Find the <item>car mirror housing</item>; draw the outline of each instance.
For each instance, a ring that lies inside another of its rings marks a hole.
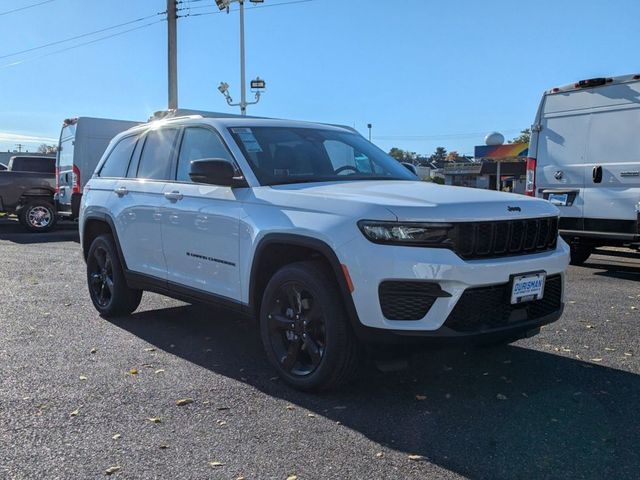
[[[237,176],[234,166],[229,160],[218,158],[196,160],[191,162],[189,175],[191,180],[196,183],[200,183],[223,186],[235,187],[246,186],[246,182],[242,176]]]
[[[403,166],[417,177],[418,177],[418,173],[416,168],[415,165],[412,164],[407,162],[401,162],[401,163]]]

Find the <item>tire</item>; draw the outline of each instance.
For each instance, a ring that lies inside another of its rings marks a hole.
[[[31,232],[35,232],[42,233],[50,231],[55,225],[57,220],[55,208],[51,202],[47,199],[32,199],[23,205],[18,212],[18,218],[22,226]]]
[[[303,391],[317,391],[333,389],[349,381],[359,366],[361,348],[352,330],[334,277],[321,262],[303,261],[284,266],[271,278],[264,292],[259,317],[262,342],[269,361],[288,385]]]
[[[90,246],[87,258],[87,283],[91,299],[97,311],[105,318],[130,315],[139,306],[142,295],[142,290],[132,289],[128,287],[112,235],[105,234],[97,237]]]
[[[575,243],[570,245],[570,264],[578,266],[583,265],[589,257],[593,251],[593,246]]]

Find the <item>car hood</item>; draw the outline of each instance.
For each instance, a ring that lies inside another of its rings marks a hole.
[[[521,195],[464,187],[445,186],[427,182],[415,181],[345,181],[332,183],[317,183],[282,185],[269,187],[270,192],[265,192],[263,199],[294,207],[318,209],[340,213],[353,207],[368,205],[385,208],[401,221],[474,221],[525,218],[558,215],[558,209],[547,201]]]

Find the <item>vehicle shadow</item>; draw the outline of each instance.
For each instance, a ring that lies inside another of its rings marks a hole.
[[[624,280],[640,281],[640,254],[632,251],[608,250],[596,250],[586,263],[581,266],[594,270],[594,275]]]
[[[471,478],[634,478],[640,468],[640,424],[636,408],[640,401],[640,376],[618,370],[517,346],[493,349],[432,351],[418,356],[407,371],[383,374],[369,368],[352,384],[339,391],[315,395],[298,392],[273,379],[275,372],[266,362],[257,333],[251,321],[203,306],[188,305],[139,313],[111,322],[162,349],[221,375],[249,384],[263,392],[343,424],[372,440],[402,453],[422,455],[429,461]]]
[[[4,240],[20,244],[27,244],[48,243],[73,241],[79,244],[79,235],[77,223],[69,222],[58,223],[51,232],[43,233],[32,233],[23,228],[16,219],[10,218],[0,218],[0,240]]]

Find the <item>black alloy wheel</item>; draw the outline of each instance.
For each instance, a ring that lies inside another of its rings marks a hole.
[[[259,317],[262,342],[268,359],[283,380],[289,385],[300,390],[309,391],[329,390],[347,382],[355,374],[360,362],[361,347],[353,332],[335,276],[328,265],[321,261],[301,261],[285,265],[272,276],[264,291]]]
[[[300,376],[309,375],[318,368],[323,357],[326,343],[326,334],[322,308],[309,290],[299,282],[288,282],[279,287],[268,308],[268,319],[270,342],[276,358],[279,360],[283,369],[293,375]]]
[[[88,262],[89,286],[92,297],[98,305],[104,308],[108,307],[110,302],[112,301],[114,288],[112,260],[104,247],[99,246],[93,250],[92,255]]]
[[[95,308],[103,317],[110,317],[130,314],[139,306],[142,296],[142,290],[130,288],[127,284],[122,265],[112,236],[108,234],[97,236],[92,242],[87,255],[87,282],[90,296]]]

